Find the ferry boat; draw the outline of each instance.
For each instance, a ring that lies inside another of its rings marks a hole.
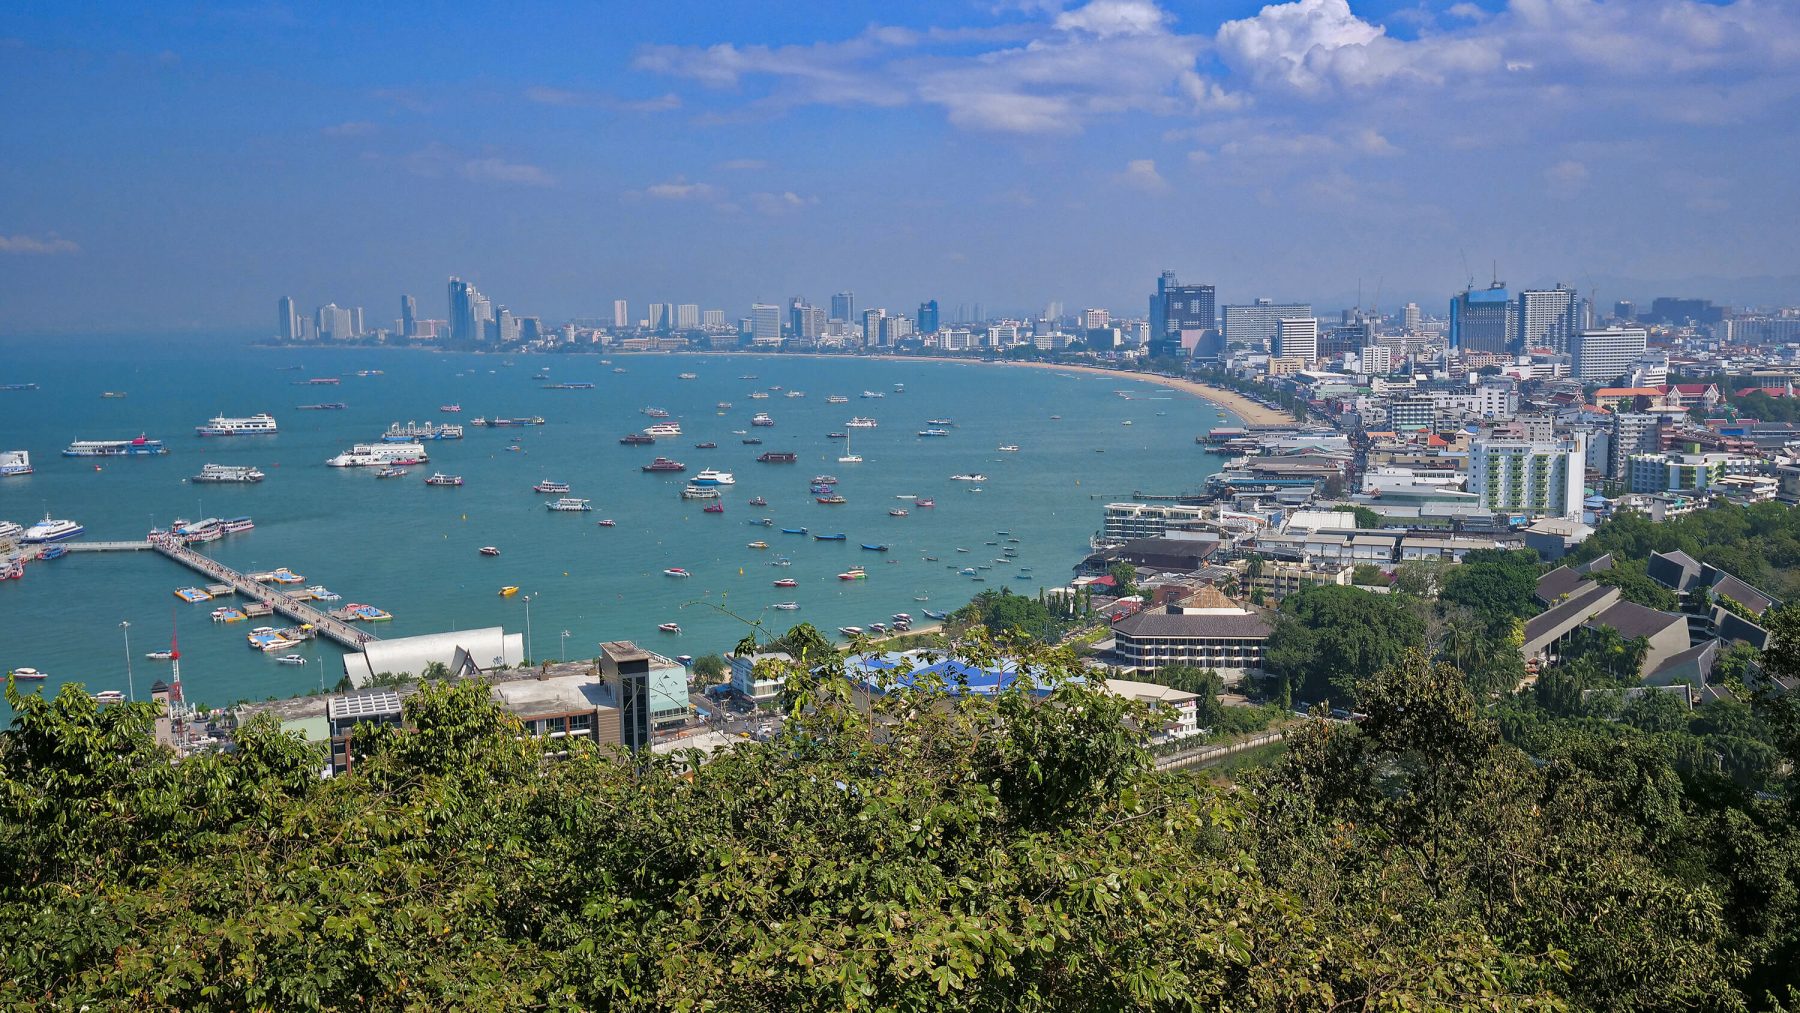
[[[343,410],[348,407],[346,403],[338,402],[331,403],[322,403],[302,405],[295,406],[297,410]]]
[[[170,650],[159,650],[146,653],[145,657],[150,660],[173,660],[175,656],[174,652]]]
[[[987,480],[986,476],[978,473],[972,474],[958,474],[950,476],[950,480],[954,481],[975,482],[982,482]]]
[[[917,436],[922,437],[946,437],[950,435],[948,430],[940,428],[929,428],[917,432]]]
[[[376,472],[377,479],[388,479],[404,477],[409,473],[406,468],[390,466],[382,468]]]
[[[762,400],[771,398],[769,393],[759,391],[757,392],[753,392],[748,395],[749,399]]]
[[[715,442],[707,441],[695,444],[695,449],[717,449],[717,445]]]
[[[677,578],[687,578],[692,575],[685,568],[679,567],[666,568],[662,571],[664,575]]]
[[[10,477],[30,475],[34,470],[31,464],[29,452],[24,450],[0,451],[0,477]]]
[[[845,424],[847,428],[874,428],[878,427],[878,421],[872,418],[859,416],[851,419]]]
[[[659,624],[658,628],[661,632],[675,634],[680,634],[681,630],[679,624],[672,622]]]
[[[277,421],[267,413],[259,413],[250,417],[240,418],[217,416],[202,425],[196,427],[196,434],[201,436],[274,435],[278,430]]]
[[[46,679],[47,675],[33,668],[27,667],[20,667],[10,671],[9,676],[13,679],[20,681],[41,681]]]
[[[393,423],[381,437],[382,442],[395,443],[407,443],[429,440],[464,439],[464,429],[461,425],[421,423],[410,421],[403,425],[397,422]]]
[[[835,476],[827,474],[814,475],[811,480],[811,484],[816,485],[834,485],[839,483],[840,479]]]
[[[697,380],[699,376],[695,373],[689,372],[678,374],[678,379],[683,380]]]
[[[628,434],[620,439],[619,443],[623,445],[641,445],[654,444],[656,438],[649,435],[638,433]]]
[[[680,472],[685,471],[685,464],[659,455],[649,464],[641,466],[642,472]]]
[[[542,426],[546,423],[542,416],[522,416],[509,418],[503,417],[497,417],[489,419],[479,417],[471,421],[474,426],[492,428],[501,427]]]
[[[51,518],[47,512],[43,520],[32,525],[24,530],[21,540],[29,544],[49,543],[74,538],[84,533],[85,529],[81,524],[71,520]]]
[[[263,481],[266,477],[264,473],[252,466],[223,465],[207,463],[203,465],[202,471],[189,480],[195,483],[254,483]]]
[[[73,441],[62,453],[65,457],[152,456],[167,454],[167,448],[161,440],[152,440],[142,434],[131,440],[100,441],[82,440]]]
[[[834,394],[827,397],[827,404],[842,404],[846,403],[850,400],[847,396]]]
[[[931,426],[950,427],[955,425],[953,420],[946,418],[927,419],[927,424]]]
[[[545,494],[567,494],[570,490],[570,485],[565,482],[559,482],[546,479],[541,481],[532,487],[534,492]]]
[[[682,489],[681,498],[692,500],[709,500],[719,498],[720,494],[718,487],[710,485],[698,485],[690,483]]]
[[[767,413],[759,412],[751,419],[751,425],[759,427],[771,427],[775,425],[775,421]]]
[[[723,503],[719,501],[715,501],[703,508],[703,513],[718,514],[723,514],[725,511]]]
[[[766,451],[755,459],[760,463],[797,463],[798,459],[797,454],[793,452]]]
[[[698,473],[691,481],[696,485],[732,485],[736,484],[735,476],[731,473],[708,468]]]
[[[104,391],[101,396],[104,399],[121,399],[127,397],[127,393],[122,391]]]
[[[1003,444],[996,449],[1000,452],[1016,453],[1020,451],[1020,447],[1015,444]]]
[[[652,407],[641,408],[641,413],[648,417],[655,418],[666,418],[670,417],[670,413],[664,409]]]
[[[591,511],[590,501],[586,499],[569,497],[563,497],[545,504],[548,510],[560,512],[586,512]]]
[[[493,546],[484,546],[479,549],[478,553],[483,556],[494,557],[498,557],[501,553],[497,547]]]
[[[762,439],[754,437],[746,437],[741,440],[741,444],[746,445],[760,445],[764,442]]]
[[[327,460],[326,465],[336,467],[381,467],[405,463],[414,464],[427,462],[429,458],[423,445],[416,443],[375,443],[371,444],[356,444],[348,451]]]
[[[643,433],[651,437],[671,437],[683,435],[680,423],[660,423],[643,429]]]
[[[463,407],[458,403],[451,403],[449,404],[440,405],[438,410],[443,413],[460,413]]]
[[[427,486],[452,487],[459,487],[463,485],[463,478],[459,476],[447,476],[441,473],[435,473],[424,481]]]
[[[226,534],[240,533],[254,529],[254,520],[250,517],[229,518],[221,521],[221,530]]]
[[[786,602],[775,603],[772,607],[779,610],[789,611],[798,610],[800,606],[799,602],[788,601]]]

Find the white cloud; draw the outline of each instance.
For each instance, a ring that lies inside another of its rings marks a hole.
[[[1584,189],[1591,175],[1587,165],[1580,161],[1571,159],[1561,161],[1547,168],[1543,174],[1548,191],[1553,195],[1561,197],[1573,197]]]
[[[472,181],[504,183],[540,187],[554,186],[555,180],[546,170],[537,166],[523,163],[509,162],[497,157],[484,157],[465,161],[461,167],[462,176]]]
[[[1085,6],[1058,14],[1053,23],[1057,29],[1072,32],[1083,32],[1103,38],[1121,35],[1145,35],[1160,34],[1171,19],[1169,14],[1149,0],[1093,0]]]
[[[1428,36],[1409,43],[1388,37],[1385,28],[1357,17],[1347,0],[1296,0],[1266,6],[1254,17],[1222,23],[1215,38],[1221,60],[1257,85],[1313,95],[1344,89],[1364,89],[1396,80],[1435,84],[1450,78],[1488,72],[1498,65],[1498,55],[1490,42],[1476,37]]]
[[[682,201],[687,200],[710,200],[723,196],[722,191],[713,185],[701,182],[689,182],[681,176],[673,180],[648,186],[642,192],[644,196],[664,200]]]
[[[749,200],[752,207],[760,213],[768,215],[775,215],[793,212],[818,203],[817,197],[803,197],[791,191],[784,191],[779,193],[760,192],[751,194]]]
[[[0,253],[26,255],[54,255],[79,253],[81,248],[77,243],[51,233],[41,237],[19,234],[0,234]]]
[[[1168,192],[1170,185],[1158,170],[1154,159],[1134,159],[1128,162],[1124,171],[1115,177],[1117,182],[1148,193],[1159,194]]]

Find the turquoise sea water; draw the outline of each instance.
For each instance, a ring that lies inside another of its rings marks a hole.
[[[527,356],[444,355],[384,350],[286,350],[144,341],[81,350],[46,345],[7,348],[0,382],[38,382],[39,391],[0,393],[0,449],[31,450],[37,474],[0,481],[0,517],[28,524],[48,512],[86,524],[86,540],[133,539],[178,517],[253,515],[256,529],[198,547],[242,571],[285,567],[396,616],[369,629],[383,638],[494,625],[525,632],[528,604],[533,657],[593,657],[598,641],[630,638],[667,655],[728,651],[757,618],[778,631],[804,619],[825,630],[957,607],[980,589],[1008,587],[1025,594],[1065,582],[1110,499],[1196,488],[1218,463],[1193,443],[1194,434],[1237,420],[1192,397],[1117,378],[967,364],[769,356]],[[341,676],[340,652],[326,641],[299,648],[311,663],[287,668],[245,646],[246,623],[212,624],[209,605],[184,605],[170,593],[199,577],[151,553],[77,554],[29,566],[25,580],[0,582],[0,670],[26,665],[95,690],[127,687],[123,621],[130,621],[131,665],[140,696],[167,665],[143,658],[179,629],[187,697],[214,705],[304,692]],[[392,421],[458,421],[490,416],[543,415],[545,427],[469,430],[465,440],[429,442],[431,462],[398,481],[322,463],[355,442],[373,442]],[[72,439],[126,439],[143,432],[171,446],[163,457],[93,461],[59,456]],[[241,417],[266,410],[280,421],[277,436],[200,439],[192,429],[217,413]],[[686,479],[707,466],[735,473],[721,516],[677,496]],[[270,476],[260,485],[193,485],[184,481],[206,463],[255,464]],[[644,406],[667,409],[685,432],[650,446],[620,446],[618,437],[651,424]],[[594,513],[551,513],[530,486],[544,478],[569,482]],[[820,472],[838,475],[846,505],[817,505],[807,481]],[[640,472],[659,453],[687,463],[686,476]],[[595,383],[593,390],[545,390],[533,374],[547,368],[554,381]],[[434,470],[465,477],[462,489],[429,488],[421,481]],[[826,433],[848,431],[864,464],[838,464],[844,446]],[[949,438],[918,438],[931,417],[955,419]],[[1020,539],[1017,564],[993,563],[1004,543],[1003,530]],[[849,536],[840,544],[780,532],[798,526]],[[796,451],[799,464],[755,463],[763,450]],[[293,379],[342,375],[340,386],[294,386]],[[345,401],[344,411],[295,411],[299,403]],[[877,417],[880,428],[845,430],[853,415]],[[869,579],[845,583],[834,575],[861,563]],[[747,398],[776,385],[806,397]],[[950,474],[985,473],[980,494]],[[936,499],[936,509],[913,509],[901,493]],[[755,411],[771,413],[775,428],[750,428]],[[977,584],[956,568],[990,563]],[[673,565],[693,572],[687,581],[661,575]],[[798,612],[768,609],[786,599],[802,603]],[[887,554],[860,550],[861,542],[889,544]],[[794,590],[771,587],[782,576],[800,581]],[[444,402],[461,403],[461,415],[439,414]],[[501,585],[521,586],[519,597],[500,598]],[[482,545],[499,546],[500,558],[478,556]],[[657,624],[674,621],[681,635],[659,633]],[[746,447],[736,429],[765,440]]]

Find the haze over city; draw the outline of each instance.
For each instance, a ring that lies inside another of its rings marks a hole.
[[[1561,0],[1168,4],[1099,0],[1082,3],[841,4],[817,9],[688,3],[491,9],[329,4],[63,5],[13,10],[0,42],[0,104],[10,128],[0,164],[0,329],[9,334],[215,327],[264,330],[274,296],[387,307],[399,291],[438,293],[457,274],[551,319],[602,314],[614,298],[728,306],[854,289],[870,304],[982,303],[994,312],[1027,312],[1054,300],[1142,314],[1147,281],[1165,268],[1218,287],[1222,303],[1267,296],[1328,306],[1413,301],[1440,313],[1450,294],[1497,271],[1516,288],[1564,281],[1603,303],[1677,293],[1737,304],[1791,300],[1797,289],[1787,238],[1800,207],[1792,176],[1800,7],[1768,0]]]

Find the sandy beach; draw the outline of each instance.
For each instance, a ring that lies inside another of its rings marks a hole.
[[[1293,416],[1287,411],[1265,407],[1235,391],[1185,379],[1168,377],[1152,373],[1115,370],[1081,365],[1029,362],[988,362],[963,358],[928,356],[909,356],[909,358],[997,367],[1046,370],[1085,373],[1123,381],[1147,383],[1181,391],[1208,401],[1239,416],[1247,425],[1296,425]]]

